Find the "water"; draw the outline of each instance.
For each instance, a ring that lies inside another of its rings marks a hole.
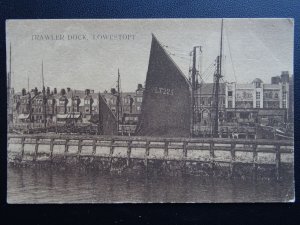
[[[288,201],[293,199],[293,185],[289,182],[261,181],[253,182],[249,181],[223,180],[219,178],[187,177],[163,177],[159,176],[153,177],[122,176],[118,175],[105,175],[98,172],[70,171],[63,170],[24,168],[18,168],[9,166],[7,176],[8,181],[7,198],[8,203],[109,203],[132,202],[273,202]]]

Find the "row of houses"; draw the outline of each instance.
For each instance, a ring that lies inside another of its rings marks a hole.
[[[56,88],[51,92],[49,87],[45,90],[39,91],[36,88],[28,92],[24,88],[21,93],[13,94],[12,109],[12,121],[15,126],[20,126],[30,123],[31,127],[41,127],[56,124],[64,124],[70,119],[78,123],[87,124],[91,123],[92,117],[99,115],[99,106],[98,102],[99,98],[99,93],[97,93],[93,90],[87,89],[83,91],[81,90],[74,90],[70,88],[63,89],[62,88],[58,94]],[[139,114],[141,110],[143,87],[139,84],[137,90],[133,92],[120,93],[120,105],[119,103],[120,120],[124,120],[124,115],[129,114]],[[117,113],[117,93],[111,93],[106,91],[100,94],[104,99],[112,112],[115,114]]]
[[[271,83],[265,83],[259,78],[254,79],[252,83],[245,84],[231,83],[221,83],[219,97],[219,121],[220,127],[235,127],[245,124],[254,124],[275,125],[278,123],[292,122],[294,113],[293,96],[293,78],[284,70],[280,76],[272,77]],[[99,112],[98,101],[98,93],[93,90],[88,89],[84,90],[74,90],[70,88],[62,89],[58,93],[56,89],[51,90],[48,88],[42,92],[35,89],[29,92],[23,89],[22,93],[12,93],[13,98],[12,103],[12,115],[13,124],[30,124],[34,127],[41,127],[45,125],[58,124],[64,124],[70,119],[82,124],[90,124],[93,116],[97,116]],[[195,102],[194,132],[205,132],[210,133],[212,128],[214,111],[213,97],[214,83],[199,83],[195,95]],[[130,92],[122,93],[119,106],[120,117],[120,124],[129,125],[124,129],[130,129],[130,133],[134,132],[140,114],[144,88],[140,83],[135,92]],[[101,94],[112,112],[117,115],[117,93],[114,91],[108,92],[106,91]]]

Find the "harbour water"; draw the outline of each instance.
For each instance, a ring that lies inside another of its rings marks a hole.
[[[294,190],[292,182],[284,181],[279,182],[273,181],[266,181],[260,180],[255,182],[251,181],[223,179],[210,177],[206,178],[195,176],[180,177],[160,176],[131,176],[102,174],[98,172],[71,170],[46,169],[28,168],[19,168],[8,166],[7,177],[7,203],[115,203],[130,202],[137,203],[160,202],[266,202],[284,202],[292,201],[294,197]]]

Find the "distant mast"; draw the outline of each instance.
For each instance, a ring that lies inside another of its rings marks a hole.
[[[199,72],[196,67],[196,61],[197,57],[196,52],[197,48],[199,48],[201,54],[202,51],[201,46],[194,46],[193,49],[192,54],[193,58],[192,63],[193,61],[191,72],[192,72],[191,76],[192,84],[192,92],[191,94],[192,98],[191,121],[191,135],[192,137],[194,132],[195,118],[195,112],[197,108],[197,104],[198,105],[196,100],[195,93],[197,92],[198,80],[198,74]]]
[[[213,137],[219,137],[218,128],[220,127],[218,126],[219,120],[219,82],[221,77],[222,79],[222,58],[223,32],[223,20],[222,18],[221,27],[221,32],[220,49],[220,53],[218,57],[217,58],[217,70],[215,74],[215,91],[214,96],[215,102],[214,100],[215,108],[215,118],[213,130]]]
[[[101,104],[101,95],[99,91],[98,98],[98,122],[97,127],[98,135],[103,135],[103,116],[101,112],[101,107],[104,107]]]
[[[42,69],[41,67],[42,71],[42,75],[41,73],[42,77],[42,82],[43,90],[42,88],[43,98],[43,105],[44,117],[44,121],[43,119],[44,123],[44,127],[46,128],[46,119],[47,115],[46,110],[46,100],[45,89],[44,80],[43,65],[43,60],[42,62]]]
[[[119,132],[120,116],[120,105],[121,107],[120,100],[121,99],[120,92],[120,74],[119,69],[118,67],[118,72],[117,87],[117,103],[116,101],[117,105],[117,132]]]

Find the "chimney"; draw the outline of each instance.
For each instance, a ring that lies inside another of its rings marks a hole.
[[[282,71],[281,76],[281,82],[284,83],[289,83],[289,72],[287,71]]]
[[[57,94],[57,88],[54,88],[54,94]]]
[[[282,81],[281,80],[279,76],[274,76],[276,77],[272,77],[271,80],[271,84],[278,84]]]
[[[63,97],[66,93],[65,89],[61,89],[60,95],[61,94]]]
[[[86,89],[85,91],[85,95],[89,95],[90,93],[90,89]]]
[[[26,89],[24,87],[22,90],[22,96],[25,96],[26,94]]]
[[[46,92],[47,95],[50,95],[50,87],[47,87]]]
[[[137,90],[141,90],[143,87],[143,85],[142,84],[138,84]]]
[[[37,94],[38,96],[38,91],[37,87],[35,87],[34,92],[35,97]]]

